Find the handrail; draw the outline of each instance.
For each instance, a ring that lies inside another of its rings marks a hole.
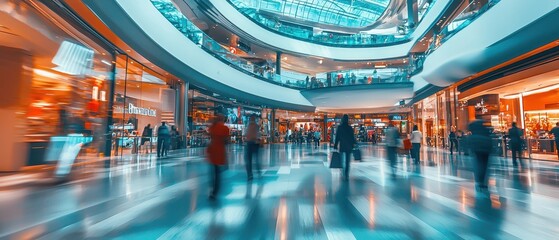
[[[223,46],[211,38],[184,16],[180,10],[175,6],[171,0],[149,0],[154,6],[171,24],[185,36],[196,44],[208,53],[232,67],[247,74],[262,80],[286,87],[296,89],[302,89],[322,87],[330,87],[351,85],[381,83],[394,83],[409,82],[409,78],[408,74],[395,76],[384,79],[378,78],[378,81],[371,81],[360,83],[356,81],[350,81],[342,83],[329,83],[324,79],[316,79],[316,84],[312,84],[312,79],[309,79],[309,84],[304,80],[299,80],[275,74],[275,68],[268,66],[259,66],[233,53],[227,48]],[[407,72],[407,70],[403,70],[398,73]]]
[[[289,37],[308,42],[327,46],[340,47],[348,47],[357,48],[387,46],[400,44],[408,42],[412,39],[411,35],[413,32],[405,26],[400,26],[399,29],[404,34],[396,35],[368,34],[364,33],[352,34],[344,34],[333,32],[326,32],[314,33],[313,29],[289,24],[283,24],[278,20],[271,19],[263,15],[258,13],[252,9],[244,9],[238,6],[231,0],[227,0],[232,6],[249,19],[260,26],[283,36]],[[426,9],[421,9],[423,17],[431,8],[436,0],[433,0]]]

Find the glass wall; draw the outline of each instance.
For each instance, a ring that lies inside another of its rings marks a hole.
[[[125,55],[119,55],[116,59],[116,81],[114,97],[112,135],[113,155],[134,154],[138,153],[143,154],[152,152],[155,150],[157,139],[157,129],[164,121],[169,128],[175,128],[175,107],[177,91],[169,86],[167,78],[136,62]]]
[[[76,162],[99,156],[104,152],[107,122],[109,91],[112,84],[112,51],[103,47],[94,40],[86,37],[82,32],[40,3],[31,4],[27,1],[8,0],[0,0],[0,24],[3,30],[0,40],[0,68],[3,74],[0,113],[4,117],[0,122],[5,128],[1,141],[7,144],[14,143],[17,148],[3,147],[4,158],[0,164],[0,170],[16,171],[24,166],[45,164],[57,160],[61,157],[55,154],[47,158],[49,151],[48,147],[54,138],[71,136],[77,141],[84,144],[78,152]]]
[[[414,110],[414,120],[419,129],[423,134],[425,145],[430,146],[444,148],[448,147],[448,136],[451,131],[463,132],[467,128],[461,128],[457,123],[460,116],[460,112],[457,106],[456,94],[454,89],[450,88],[439,92],[415,104],[413,108]]]

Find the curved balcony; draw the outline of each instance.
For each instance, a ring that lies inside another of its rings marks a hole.
[[[282,6],[266,7],[272,4],[264,5],[261,3],[250,0],[226,0],[246,17],[262,27],[281,35],[321,45],[339,47],[355,47],[359,48],[366,47],[374,47],[395,45],[407,42],[412,39],[412,33],[414,29],[410,29],[405,25],[398,26],[395,30],[398,33],[390,34],[370,34],[356,27],[367,27],[362,25],[349,25],[346,27],[354,27],[353,32],[360,32],[355,34],[340,33],[335,31],[316,31],[311,27],[307,27],[300,25],[281,21],[280,19],[261,12],[271,8],[271,12],[279,10],[277,8]],[[422,21],[424,16],[432,7],[436,0],[429,4],[425,4],[422,9],[419,9],[419,21]],[[318,15],[314,17],[318,20],[329,18]],[[301,14],[312,19],[313,13]],[[309,11],[312,8],[304,8]],[[325,11],[319,11],[320,14]]]
[[[529,1],[517,0],[502,1],[498,0],[490,0],[481,5],[476,1],[464,8],[462,12],[456,15],[449,24],[442,28],[440,34],[433,36],[421,73],[417,75],[434,85],[443,87],[450,85],[475,74],[504,63],[559,39],[559,31],[552,31],[550,26],[555,26],[559,15],[559,1],[545,1],[535,4]]]
[[[270,107],[300,111],[315,111],[316,106],[307,98],[307,94],[312,94],[313,101],[322,106],[327,107],[329,102],[336,103],[336,96],[343,96],[348,99],[343,102],[346,108],[363,108],[363,102],[367,102],[366,108],[385,107],[399,101],[402,96],[409,96],[413,94],[413,83],[409,82],[377,84],[364,84],[348,86],[344,85],[338,87],[303,90],[286,88],[257,78],[227,61],[222,57],[216,57],[183,33],[178,30],[155,6],[150,0],[109,0],[105,1],[89,0],[82,1],[116,34],[131,47],[145,58],[174,75],[190,83],[197,88],[205,89],[221,95]],[[349,97],[359,92],[359,97]],[[368,100],[363,101],[363,97]]]
[[[259,79],[286,87],[297,89],[306,89],[364,84],[395,83],[409,82],[409,78],[407,69],[396,69],[390,74],[385,74],[381,76],[377,76],[372,72],[366,76],[362,73],[360,74],[355,71],[342,71],[345,76],[340,79],[314,78],[296,78],[278,75],[274,73],[274,69],[267,67],[259,67],[258,65],[230,52],[229,49],[223,46],[211,38],[195,25],[175,6],[171,0],[149,0],[155,7],[176,29],[202,49],[223,62],[236,69]],[[387,72],[391,69],[379,69],[379,71]]]
[[[245,39],[249,39],[254,42],[282,52],[320,57],[342,61],[372,61],[401,58],[408,56],[414,46],[439,20],[449,7],[451,7],[454,1],[450,0],[440,0],[434,1],[431,5],[430,10],[421,15],[422,19],[413,31],[409,31],[409,40],[398,44],[382,44],[378,46],[362,46],[350,47],[351,43],[359,43],[355,39],[360,40],[357,35],[346,39],[348,44],[336,45],[331,46],[308,40],[308,34],[304,37],[306,40],[289,36],[262,26],[249,17],[245,16],[226,0],[189,0],[189,2],[194,2],[197,6],[188,6],[195,7],[205,13],[209,17],[218,22],[237,35]],[[185,5],[185,0],[174,0],[181,8]],[[361,40],[368,39],[362,37]]]

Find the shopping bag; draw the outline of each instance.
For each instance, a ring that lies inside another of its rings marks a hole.
[[[340,168],[344,167],[342,165],[340,154],[339,152],[333,152],[332,155],[330,164],[330,168]]]
[[[359,148],[354,148],[352,151],[354,159],[357,161],[362,161],[362,157],[361,152]]]
[[[403,146],[404,150],[411,150],[412,146],[411,140],[406,138],[406,139],[403,140]]]

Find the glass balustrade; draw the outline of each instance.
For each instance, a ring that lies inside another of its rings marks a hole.
[[[411,40],[411,34],[413,30],[404,25],[398,26],[395,31],[398,33],[388,35],[382,34],[369,34],[364,32],[355,34],[346,34],[334,32],[322,31],[316,31],[312,27],[308,27],[281,21],[269,15],[263,14],[259,11],[262,7],[262,4],[256,4],[251,0],[226,0],[240,12],[256,23],[279,34],[297,39],[319,44],[340,47],[361,47],[384,46],[404,43]],[[425,15],[431,8],[435,0],[421,4],[421,9],[419,9],[420,17],[419,21],[421,21]]]
[[[235,54],[229,49],[211,38],[185,17],[176,7],[171,0],[150,0],[157,10],[178,30],[185,36],[207,52],[217,58],[231,66],[245,73],[257,78],[283,86],[296,89],[301,89],[366,84],[391,83],[398,83],[409,82],[409,67],[395,70],[391,73],[382,75],[382,74],[375,75],[374,69],[362,70],[342,71],[344,75],[355,76],[347,79],[321,78],[311,77],[303,79],[285,76],[276,74],[274,68],[269,65],[260,65],[245,59]],[[377,70],[382,73],[387,70]],[[336,74],[342,73],[338,71]]]
[[[468,26],[479,17],[485,13],[499,2],[502,0],[489,0],[483,4],[483,1],[474,1],[467,5],[459,14],[455,15],[453,19],[444,27],[441,29],[440,33],[435,35],[430,41],[430,44],[426,54],[430,54],[457,33]]]

